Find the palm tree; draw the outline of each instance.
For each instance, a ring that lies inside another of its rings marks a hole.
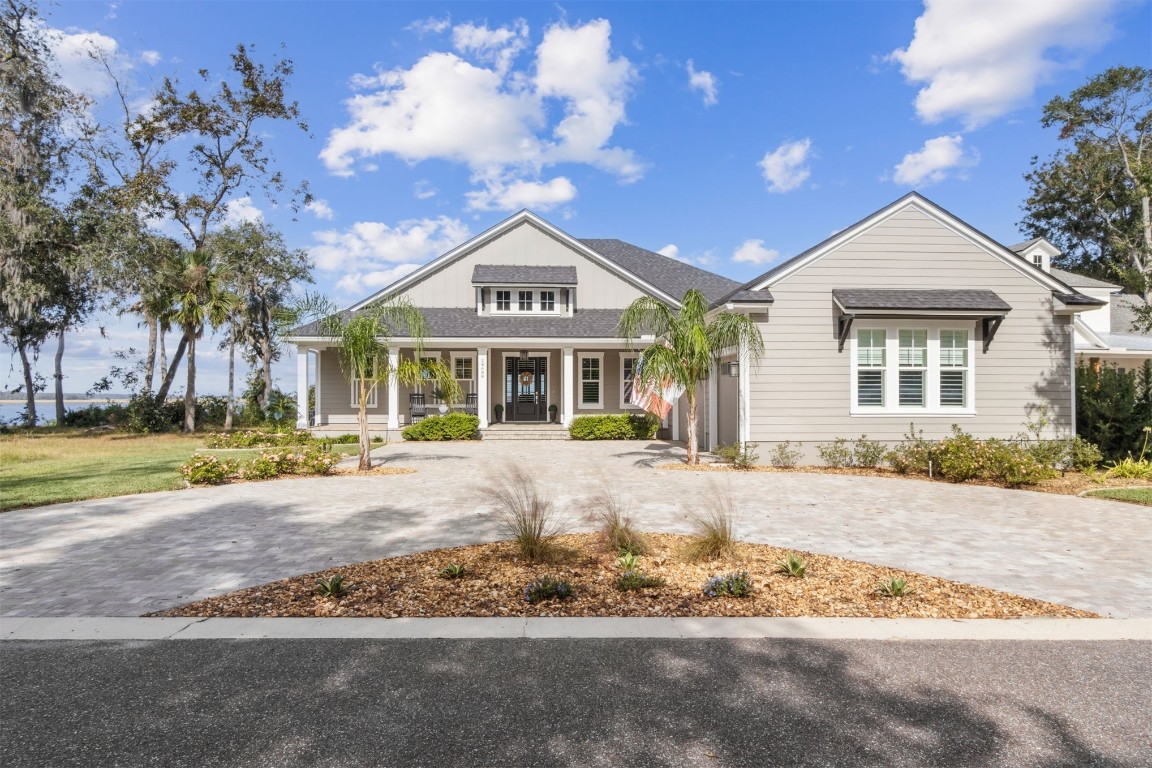
[[[631,350],[642,333],[654,334],[656,342],[643,351],[637,377],[641,387],[666,388],[669,384],[684,390],[688,407],[688,464],[699,464],[697,441],[697,385],[708,378],[716,358],[726,349],[738,349],[747,355],[747,363],[759,358],[764,348],[762,336],[755,322],[746,315],[721,311],[710,315],[706,298],[697,289],[690,289],[684,294],[679,311],[675,311],[663,302],[651,297],[635,299],[625,310],[618,324],[617,335],[626,339]]]
[[[381,302],[351,317],[333,312],[327,302],[321,301],[321,313],[327,315],[320,321],[324,334],[338,340],[338,352],[341,369],[346,378],[357,383],[358,424],[359,428],[359,470],[371,469],[370,442],[367,418],[367,406],[381,382],[389,382],[394,386],[403,383],[411,386],[430,381],[452,401],[460,400],[460,388],[448,367],[441,362],[421,362],[422,343],[427,333],[426,321],[421,312],[404,297],[395,297]],[[412,339],[413,358],[400,359],[394,371],[388,354],[391,338],[401,334]]]

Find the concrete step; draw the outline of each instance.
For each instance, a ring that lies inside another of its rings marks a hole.
[[[570,440],[567,430],[559,431],[527,430],[504,430],[482,430],[481,434],[482,440],[535,440],[539,441],[558,440]]]

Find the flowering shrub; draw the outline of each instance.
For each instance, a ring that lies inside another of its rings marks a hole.
[[[750,595],[753,590],[753,583],[747,571],[740,571],[714,576],[706,582],[703,588],[704,594],[709,597],[720,597],[724,596],[743,597]]]
[[[237,474],[238,468],[238,462],[231,460],[223,460],[213,455],[195,455],[181,466],[181,473],[188,483],[194,485],[219,485]]]
[[[319,448],[306,448],[298,453],[287,450],[263,452],[245,465],[243,469],[243,478],[255,480],[269,479],[288,474],[308,475],[319,474],[328,474],[341,459],[340,455],[324,451]]]
[[[262,430],[245,430],[228,433],[214,433],[207,436],[204,445],[209,448],[244,448],[294,446],[311,444],[318,442],[307,430],[296,430],[289,432],[270,432]]]

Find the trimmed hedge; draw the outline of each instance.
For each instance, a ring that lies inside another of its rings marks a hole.
[[[402,435],[405,440],[412,441],[431,441],[474,440],[479,439],[479,416],[462,413],[450,413],[442,416],[428,416],[416,423],[404,428]]]
[[[572,439],[581,440],[639,440],[652,439],[658,431],[659,421],[656,417],[649,414],[642,415],[620,414],[578,416],[572,420],[569,430]]]

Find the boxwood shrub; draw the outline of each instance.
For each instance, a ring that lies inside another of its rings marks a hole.
[[[429,416],[416,423],[404,428],[402,435],[405,440],[414,441],[431,441],[472,440],[479,439],[479,416],[462,413],[450,413],[442,416]]]
[[[573,419],[569,429],[571,438],[579,440],[626,440],[635,439],[640,440],[653,439],[659,427],[659,420],[651,414],[638,415],[630,414],[583,415]]]

